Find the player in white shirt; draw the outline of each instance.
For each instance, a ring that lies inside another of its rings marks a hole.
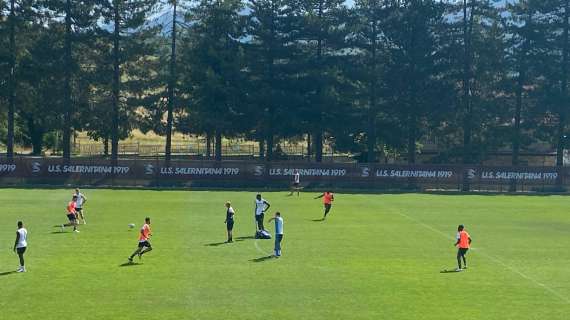
[[[301,190],[300,183],[300,174],[298,170],[299,169],[295,169],[293,176],[293,182],[289,196],[292,196],[296,190],[298,197],[300,194],[300,188]]]
[[[281,255],[281,244],[283,237],[284,232],[283,231],[283,226],[284,222],[282,217],[281,216],[280,212],[276,212],[274,217],[268,220],[268,223],[272,222],[270,221],[275,221],[275,243],[274,252],[275,252],[274,256],[278,259]]]
[[[266,201],[266,200],[262,198],[261,194],[257,194],[256,197],[254,204],[255,204],[255,209],[254,209],[256,225],[257,225],[257,231],[260,231],[265,230],[263,225],[264,215],[265,211],[269,209],[270,207],[270,203]]]
[[[79,188],[77,188],[76,187],[74,196],[76,196],[76,198],[75,202],[76,206],[75,209],[78,215],[78,218],[82,220],[83,224],[86,224],[86,221],[84,217],[83,207],[86,202],[87,202],[87,197],[86,199],[85,195],[80,192]]]
[[[16,234],[16,238],[13,250],[17,253],[18,257],[19,257],[20,265],[17,272],[26,272],[24,260],[24,254],[26,250],[27,246],[27,237],[28,231],[24,228],[22,220],[17,223],[18,228]]]
[[[227,229],[227,236],[228,238],[227,243],[232,243],[233,241],[233,234],[234,219],[235,211],[231,205],[231,201],[227,201],[225,205],[226,209],[226,218],[224,222],[226,223]]]

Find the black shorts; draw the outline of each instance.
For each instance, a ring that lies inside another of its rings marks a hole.
[[[234,225],[234,220],[232,219],[230,219],[226,221],[227,229],[229,231],[231,231],[232,230]]]
[[[255,220],[258,222],[263,222],[264,218],[264,214],[262,213],[263,214],[255,215]]]
[[[26,247],[20,247],[22,248],[17,248],[16,250],[18,254],[24,254],[26,250]]]
[[[69,213],[71,214],[67,214],[67,216],[70,222],[72,222],[76,221],[77,218],[75,214]]]
[[[293,187],[298,188],[299,187],[299,183],[295,183],[297,182],[293,183]]]
[[[149,241],[142,241],[144,242],[139,242],[138,245],[139,249],[140,248],[146,247],[151,248],[151,245]]]
[[[332,205],[333,204],[324,204],[324,206],[327,211],[331,209]]]
[[[76,212],[79,212],[77,213],[82,212],[82,208],[75,208]]]
[[[467,252],[470,249],[466,248],[459,248],[458,251],[458,255],[460,256],[464,256]]]

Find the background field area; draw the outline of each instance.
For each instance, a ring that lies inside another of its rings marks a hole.
[[[272,252],[273,240],[253,240],[253,192],[122,191],[114,190],[83,190],[88,198],[86,213],[88,223],[78,235],[53,227],[66,221],[65,206],[73,190],[37,190],[1,189],[0,194],[0,319],[192,319],[431,319],[567,319],[570,312],[570,273],[569,262],[570,198],[559,196],[454,196],[428,195],[360,195],[338,194],[330,217],[326,222],[318,221],[322,215],[321,201],[313,199],[315,192],[290,197],[284,192],[263,193],[272,205],[270,211],[280,210],[286,220],[282,259],[263,259]],[[454,235],[458,223],[464,223],[474,240],[474,249],[469,254],[470,269],[460,273],[440,273],[444,269],[455,269]],[[137,245],[137,231],[146,215],[152,218],[154,251],[143,257],[141,264],[122,266]],[[30,232],[26,274],[11,273],[18,265],[16,255],[11,252],[18,219],[24,220]],[[235,243],[225,245],[224,203],[231,199],[236,210]],[[137,228],[129,232],[128,223],[136,223]]]

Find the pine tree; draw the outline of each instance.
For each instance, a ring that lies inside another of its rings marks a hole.
[[[209,137],[214,136],[215,142],[215,159],[219,162],[222,158],[222,136],[231,136],[244,131],[247,124],[243,111],[245,98],[243,89],[245,78],[243,55],[243,43],[245,35],[245,26],[246,18],[240,13],[244,5],[238,0],[203,0],[194,9],[188,17],[190,27],[188,31],[188,38],[184,40],[183,60],[182,64],[186,66],[186,76],[183,80],[184,86],[191,98],[185,119],[181,119],[181,123],[186,124],[185,132],[204,133]]]
[[[276,134],[284,137],[293,135],[295,123],[294,114],[300,103],[293,70],[297,67],[295,61],[297,51],[295,46],[289,45],[294,42],[298,32],[297,20],[294,14],[294,3],[282,0],[257,0],[250,3],[251,12],[248,17],[248,34],[252,39],[246,43],[245,54],[247,58],[249,87],[247,88],[249,105],[251,109],[248,113],[250,118],[257,123],[251,125],[254,129],[253,136],[260,141],[260,156],[264,157],[264,145],[266,149],[266,157],[268,161],[272,160]]]
[[[127,107],[124,94],[122,92],[124,68],[126,63],[140,58],[138,51],[146,45],[143,40],[146,32],[145,23],[149,15],[156,4],[157,0],[107,0],[102,7],[102,14],[106,23],[113,27],[111,32],[106,29],[101,30],[112,40],[112,63],[113,67],[112,80],[112,91],[111,130],[110,134],[111,142],[111,161],[115,163],[118,159],[119,145],[119,140],[121,136],[121,125],[124,125],[124,130],[129,131],[129,126],[133,123],[128,123],[127,118],[131,115]]]
[[[334,112],[337,106],[335,87],[338,79],[338,60],[344,58],[340,54],[345,43],[344,38],[348,31],[341,22],[345,20],[347,11],[343,0],[301,0],[297,9],[301,26],[297,44],[303,52],[298,72],[298,77],[303,82],[305,105],[303,112],[306,124],[309,129],[308,136],[313,138],[308,141],[309,156],[311,153],[311,146],[315,149],[315,162],[321,162],[323,157],[323,148],[328,121],[334,116]]]

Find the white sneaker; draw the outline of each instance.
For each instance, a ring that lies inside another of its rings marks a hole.
[[[64,232],[64,225],[63,224],[59,227],[61,228],[61,232]]]
[[[26,272],[25,268],[20,268],[22,267],[18,268],[17,272],[20,273]]]
[[[86,221],[84,219],[83,224],[86,225]]]
[[[74,232],[79,233],[81,231],[77,230],[74,230]]]

